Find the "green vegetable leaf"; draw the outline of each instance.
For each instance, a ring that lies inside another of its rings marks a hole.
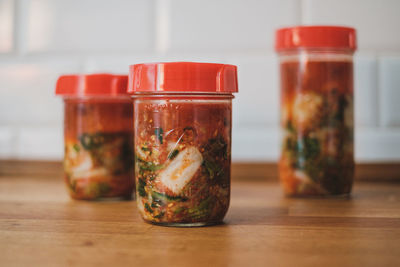
[[[74,144],[73,147],[73,149],[77,152],[81,151],[80,150],[80,146],[78,144]]]
[[[153,209],[150,207],[148,203],[145,203],[144,206],[147,211],[151,213],[153,213]]]
[[[209,197],[205,199],[201,202],[200,203],[198,207],[198,209],[206,209],[210,206],[209,205],[213,199],[214,198],[213,196],[209,196]]]
[[[165,205],[170,201],[179,201],[184,202],[188,200],[187,198],[179,196],[171,196],[161,193],[154,191],[152,191],[152,197],[155,202],[161,205]]]
[[[138,181],[138,188],[137,188],[139,196],[144,197],[147,195],[145,190],[146,182],[142,179],[139,178]]]
[[[99,195],[103,196],[104,195],[108,193],[109,191],[110,193],[111,187],[108,185],[110,184],[104,183],[99,183],[98,185]]]
[[[165,212],[163,211],[161,212],[157,215],[156,215],[153,217],[158,219],[164,216],[165,214]]]
[[[174,150],[168,154],[168,159],[172,159],[176,157],[179,153],[179,150],[176,149]]]
[[[211,211],[210,205],[211,205],[214,199],[214,197],[213,196],[209,196],[209,197],[201,201],[198,206],[194,208],[190,208],[188,211],[192,218],[199,219],[199,218],[203,218],[209,215]]]
[[[320,152],[319,140],[317,138],[313,138],[307,137],[303,139],[304,141],[304,150],[299,153],[303,153],[306,159],[314,158],[319,156]]]
[[[83,148],[87,150],[90,150],[95,149],[99,147],[104,143],[105,139],[105,135],[104,135],[100,133],[96,133],[92,134],[85,133],[81,135],[80,140],[81,143]]]
[[[217,175],[218,176],[223,173],[223,169],[219,164],[214,161],[210,159],[203,161],[203,167],[204,165],[208,173],[210,179],[214,179]]]
[[[178,214],[185,210],[185,208],[181,206],[178,207],[174,210],[174,214]]]
[[[286,125],[286,129],[291,133],[295,133],[296,131],[294,126],[291,120],[288,120]]]
[[[76,180],[72,180],[68,177],[69,184],[68,182],[68,184],[71,191],[75,192],[76,191],[76,187],[77,183]]]
[[[208,143],[204,147],[203,159],[204,158],[202,165],[205,169],[210,179],[214,179],[219,177],[223,177],[224,173],[224,163],[228,158],[228,146],[226,142],[222,136],[218,136],[215,138],[209,139]]]
[[[137,157],[138,158],[136,158],[138,162],[139,168],[142,171],[153,171],[151,172],[157,171],[163,168],[165,166],[162,164],[157,165],[152,162],[148,162],[141,159]]]
[[[287,139],[286,142],[285,149],[290,157],[294,168],[300,169],[305,171],[310,177],[313,181],[318,181],[323,167],[320,161],[320,143],[318,139],[307,136],[302,136],[301,138],[293,137]]]
[[[163,144],[163,132],[164,132],[162,128],[160,127],[156,127],[154,131],[156,136],[160,143],[161,144]]]

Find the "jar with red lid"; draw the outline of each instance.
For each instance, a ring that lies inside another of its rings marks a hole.
[[[280,63],[281,89],[281,109],[282,151],[279,163],[280,179],[286,194],[290,196],[321,196],[348,195],[351,191],[354,173],[353,100],[353,54],[356,49],[356,33],[353,28],[329,26],[300,26],[280,29],[276,32],[276,49],[279,55]]]
[[[232,94],[238,91],[236,66],[231,65],[187,62],[172,62],[168,63],[136,64],[130,67],[128,91],[134,99],[135,159],[136,194],[138,209],[145,221],[155,224],[173,226],[200,226],[221,223],[228,209],[230,198],[231,148]]]
[[[90,75],[67,75],[59,77],[56,87],[56,94],[62,96],[64,100],[64,130],[65,148],[64,161],[65,181],[71,197],[75,199],[93,200],[118,198],[125,199],[131,198],[134,188],[133,165],[133,107],[131,98],[126,94],[128,75],[96,74]]]

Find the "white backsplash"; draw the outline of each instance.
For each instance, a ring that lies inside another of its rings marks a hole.
[[[55,82],[58,76],[65,73],[102,72],[127,73],[129,64],[159,61],[192,61],[229,63],[238,65],[239,79],[239,93],[234,100],[233,159],[237,161],[276,161],[279,153],[279,78],[277,58],[273,49],[274,32],[277,27],[299,24],[333,24],[353,26],[358,30],[359,47],[355,59],[356,160],[360,162],[372,161],[400,161],[400,54],[400,37],[398,33],[400,1],[392,0],[302,0],[219,0],[133,0],[87,0],[73,1],[51,0],[0,0],[0,158],[61,160],[63,151],[62,124],[62,100],[54,96]]]

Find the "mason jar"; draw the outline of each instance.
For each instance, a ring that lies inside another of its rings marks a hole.
[[[230,197],[232,106],[233,93],[238,92],[236,66],[232,65],[184,62],[138,64],[130,67],[128,92],[132,95],[134,103],[135,176],[137,185],[136,192],[138,210],[145,221],[154,224],[172,226],[200,226],[221,223],[229,207]]]
[[[133,107],[131,98],[126,94],[128,75],[92,74],[90,75],[64,75],[58,79],[56,87],[56,94],[63,97],[64,103],[64,166],[65,180],[70,196],[74,199],[92,200],[109,199],[131,199],[134,188],[133,157]]]
[[[353,54],[356,49],[356,32],[353,28],[329,26],[300,26],[280,29],[276,32],[276,50],[279,55],[280,67],[282,148],[279,164],[280,179],[285,193],[290,196],[311,196],[348,195],[351,191],[354,173],[353,96]]]

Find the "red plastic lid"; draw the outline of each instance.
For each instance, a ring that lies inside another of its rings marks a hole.
[[[139,93],[228,93],[238,92],[237,73],[237,67],[233,65],[208,63],[182,62],[172,62],[168,63],[160,63],[138,64],[130,66],[128,88],[128,93],[132,94]]]
[[[357,46],[356,43],[356,31],[354,28],[333,26],[298,26],[294,27],[277,29],[276,33],[275,48],[277,52],[288,50],[303,48],[328,48],[344,50],[355,51]]]
[[[59,77],[57,81],[56,88],[56,95],[69,96],[117,96],[126,95],[128,76],[126,75],[100,74],[91,74],[87,75],[64,75]]]

